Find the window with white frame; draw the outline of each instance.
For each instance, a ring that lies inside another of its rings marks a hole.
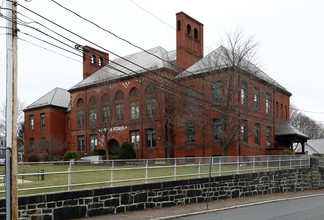
[[[146,129],[146,147],[150,148],[151,147],[156,147],[156,131],[153,129]]]
[[[260,90],[257,88],[255,88],[254,91],[254,109],[257,111],[261,110],[260,109]]]
[[[266,96],[266,112],[267,114],[271,114],[271,94],[267,93]]]
[[[130,119],[135,120],[133,119],[138,119],[139,117],[139,102],[131,102],[130,105]]]
[[[104,106],[102,109],[102,123],[109,123],[111,119],[110,106]]]
[[[153,97],[152,99],[148,99],[146,102],[146,117],[155,117],[156,111],[156,101]]]
[[[79,111],[78,110],[77,117],[77,126],[79,127],[84,126],[85,122],[85,115],[83,110]]]
[[[95,125],[97,122],[97,116],[96,109],[90,109],[90,123],[91,125]]]
[[[124,113],[124,104],[122,103],[118,103],[120,104],[116,104],[115,107],[115,121],[123,121]]]
[[[29,125],[30,130],[34,130],[34,117],[35,116],[31,115],[29,117],[29,124],[30,126]]]
[[[40,117],[41,115],[41,128],[45,128],[45,113],[41,113]]]
[[[139,148],[140,137],[139,134],[139,130],[133,130],[131,131],[130,132],[130,140],[131,144],[134,149]]]
[[[222,83],[221,81],[217,81],[217,82],[212,83],[211,91],[212,99],[212,104],[216,105],[220,105],[222,100]]]
[[[212,138],[214,142],[215,142],[219,141],[221,136],[223,132],[222,133],[222,128],[221,119],[217,118],[213,118],[212,121]]]
[[[90,144],[90,151],[92,151],[96,149],[97,149],[97,135],[96,134],[92,134],[89,136]]]
[[[186,128],[185,133],[186,143],[195,143],[195,121],[190,121],[186,122]]]
[[[241,125],[241,138],[242,142],[248,143],[247,142],[247,122],[246,120],[242,120]]]
[[[241,88],[241,103],[242,105],[246,105],[247,103],[247,85],[246,83],[242,83]]]
[[[260,145],[260,125],[259,123],[255,123],[254,133],[255,145]]]
[[[77,137],[78,151],[81,152],[85,151],[85,148],[84,135],[79,136]]]
[[[269,125],[266,130],[266,145],[267,147],[271,147],[271,128]]]

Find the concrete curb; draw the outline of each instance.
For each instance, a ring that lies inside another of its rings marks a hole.
[[[257,205],[267,204],[268,203],[272,203],[276,202],[293,200],[298,199],[309,198],[313,197],[324,196],[324,193],[320,193],[322,194],[316,194],[301,196],[294,197],[288,198],[277,199],[264,201],[246,204],[233,206],[223,208],[206,210],[202,211],[195,212],[182,214],[170,216],[153,218],[150,220],[158,220],[173,219],[183,217],[185,217],[197,215],[211,213],[215,212],[222,211],[239,208]]]

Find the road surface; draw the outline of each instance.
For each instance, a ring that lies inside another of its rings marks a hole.
[[[324,220],[324,196],[317,196],[319,197],[314,197],[298,199],[270,203],[239,208],[221,211],[205,214],[179,218],[176,220],[197,220],[201,219],[206,220],[253,220],[304,220]]]

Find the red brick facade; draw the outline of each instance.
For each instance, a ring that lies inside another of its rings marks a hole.
[[[99,140],[101,136],[99,130],[103,128],[105,113],[109,109],[111,121],[109,121],[110,131],[107,138],[112,153],[116,153],[116,149],[126,140],[130,142],[136,141],[134,147],[138,158],[162,158],[168,156],[162,138],[171,138],[173,143],[171,156],[176,157],[222,155],[222,150],[219,142],[213,140],[211,129],[212,120],[221,117],[219,112],[198,105],[199,113],[188,113],[183,100],[177,97],[173,100],[169,100],[167,93],[157,92],[151,92],[147,77],[153,77],[157,74],[167,76],[176,74],[169,68],[157,68],[154,72],[150,70],[143,73],[123,76],[113,80],[104,81],[79,87],[74,87],[69,90],[70,96],[70,108],[64,108],[49,106],[25,110],[25,145],[29,147],[31,138],[35,142],[42,137],[53,137],[62,138],[65,145],[65,151],[69,149],[77,151],[82,155],[88,155],[92,153],[91,147],[104,148]],[[260,90],[260,106],[258,110],[250,111],[246,119],[248,128],[253,128],[257,122],[260,129],[258,145],[252,132],[248,137],[246,141],[239,141],[237,137],[229,149],[229,155],[257,155],[266,154],[267,138],[267,130],[271,129],[270,148],[275,148],[279,147],[288,148],[287,143],[275,143],[275,132],[280,122],[289,120],[289,99],[291,94],[268,83],[256,78],[251,79],[243,75],[240,82],[248,82],[246,89],[248,99],[253,105],[254,89]],[[177,38],[176,63],[181,72],[189,67],[203,57],[203,25],[181,11],[176,17],[177,21]],[[86,80],[108,63],[109,57],[107,53],[101,52],[90,47],[84,47],[83,78]],[[200,93],[205,94],[204,100],[208,103],[212,95],[211,84],[198,77],[187,77],[177,78],[177,83],[187,86]],[[166,125],[161,126],[160,121],[164,121],[169,112],[179,107],[180,102],[182,106],[173,121],[173,127],[169,130]],[[186,125],[187,121],[194,121],[194,139],[187,143],[186,138]],[[45,128],[41,128],[41,116],[44,112],[46,121]],[[33,116],[34,124],[33,130],[30,129],[30,116]],[[240,106],[240,94],[237,94],[236,106]],[[270,96],[270,101],[266,104],[266,95]],[[173,102],[171,107],[166,107],[169,101]],[[270,107],[270,112],[267,112],[266,105]],[[153,139],[152,129],[156,132]],[[178,88],[184,92],[186,88]],[[122,115],[115,112],[123,111]]]

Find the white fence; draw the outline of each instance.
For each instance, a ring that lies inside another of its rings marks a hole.
[[[217,176],[231,174],[235,174],[283,169],[301,168],[310,166],[310,157],[306,155],[283,156],[279,155],[263,156],[242,156],[236,157],[232,156],[224,157],[204,157],[171,158],[124,160],[90,161],[72,161],[68,162],[64,161],[57,162],[27,163],[19,163],[18,179],[21,184],[18,184],[18,191],[29,191],[29,193],[45,192],[59,190],[67,190],[83,188],[97,187],[123,185],[161,181],[165,181],[189,178],[199,178],[208,176],[210,170],[212,176]],[[5,175],[0,175],[0,178],[4,180]],[[5,190],[0,190],[0,193],[4,194]]]

